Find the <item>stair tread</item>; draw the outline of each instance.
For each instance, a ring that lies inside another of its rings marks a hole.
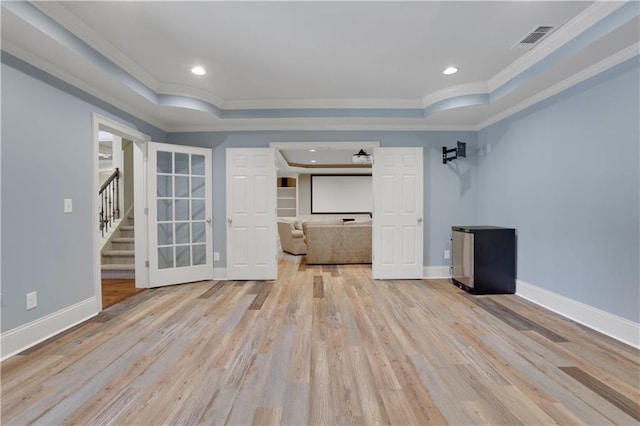
[[[127,242],[127,243],[131,242],[135,242],[135,238],[133,237],[117,237],[112,239],[112,242],[123,242],[121,243]]]
[[[120,229],[125,230],[134,230],[135,226],[133,225],[122,225],[120,228]]]
[[[132,256],[136,253],[135,252],[134,250],[107,250],[102,253],[103,256]]]
[[[133,264],[104,264],[106,265],[102,265],[101,269],[104,270],[124,270],[128,271],[131,270],[135,270],[135,265]]]

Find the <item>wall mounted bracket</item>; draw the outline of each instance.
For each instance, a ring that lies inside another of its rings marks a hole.
[[[457,147],[455,148],[448,149],[443,145],[442,150],[443,164],[447,164],[447,162],[454,160],[460,157],[462,158],[466,158],[466,143],[464,142],[457,141]],[[450,157],[448,155],[454,152],[454,155]]]

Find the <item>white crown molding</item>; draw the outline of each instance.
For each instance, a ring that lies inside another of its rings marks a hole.
[[[626,1],[614,1],[598,0],[573,19],[555,31],[531,50],[523,55],[493,77],[487,82],[488,90],[492,92],[531,67],[583,32],[597,23],[624,5]]]
[[[636,348],[640,348],[640,324],[634,322],[575,300],[566,297],[517,279],[516,284],[516,295],[552,311]]]
[[[619,64],[640,54],[640,44],[636,43],[612,55],[568,78],[509,108],[499,113],[480,123],[476,126],[476,130],[480,130],[498,122],[527,108],[555,95],[571,87],[597,75]]]
[[[214,123],[197,126],[171,126],[167,132],[222,132],[245,131],[476,131],[476,125],[433,125],[425,123],[423,119],[389,119],[375,118],[371,119],[355,118],[295,118],[275,119],[269,118],[267,119],[219,119]]]
[[[92,85],[70,74],[47,61],[9,42],[2,40],[2,50],[3,50],[33,66],[45,72],[50,74],[71,85],[100,99],[105,102],[134,116],[166,132],[166,125],[142,111],[132,107],[128,104],[96,88]]]
[[[186,96],[210,103],[219,108],[225,104],[226,100],[210,92],[185,85],[162,82],[158,84],[158,90],[155,92],[159,95],[165,95]]]
[[[485,94],[489,93],[488,87],[486,82],[477,82],[475,83],[463,84],[442,89],[432,93],[423,97],[421,107],[426,108],[438,102],[460,96],[469,95]]]
[[[83,21],[65,7],[61,2],[48,1],[30,3],[72,33],[77,37],[99,52],[155,92],[158,93],[159,82],[154,77],[121,51],[101,36]]]
[[[83,41],[159,95],[169,95],[186,96],[214,104],[218,108],[231,110],[240,109],[287,109],[310,108],[387,108],[391,109],[408,108],[421,108],[420,100],[413,99],[346,99],[342,100],[322,99],[314,99],[244,100],[226,99],[210,91],[186,85],[164,82],[160,82],[120,50],[114,46],[76,16],[59,2],[38,2],[32,4],[52,19],[57,22]]]
[[[227,100],[221,105],[225,110],[254,109],[343,109],[347,108],[360,109],[419,109],[423,108],[421,100],[415,99],[394,99],[302,99],[246,100]]]

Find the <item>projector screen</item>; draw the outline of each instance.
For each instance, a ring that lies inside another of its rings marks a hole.
[[[311,175],[311,214],[333,214],[337,213],[358,214],[364,214],[372,212],[373,207],[372,188],[372,175]]]

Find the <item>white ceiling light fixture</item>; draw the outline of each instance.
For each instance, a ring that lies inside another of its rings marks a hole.
[[[311,163],[316,163],[316,160],[310,160]]]
[[[191,70],[192,73],[196,75],[201,76],[206,74],[206,70],[201,66],[194,66]]]
[[[445,75],[450,75],[455,74],[458,70],[456,67],[450,66],[443,71],[444,76]]]

